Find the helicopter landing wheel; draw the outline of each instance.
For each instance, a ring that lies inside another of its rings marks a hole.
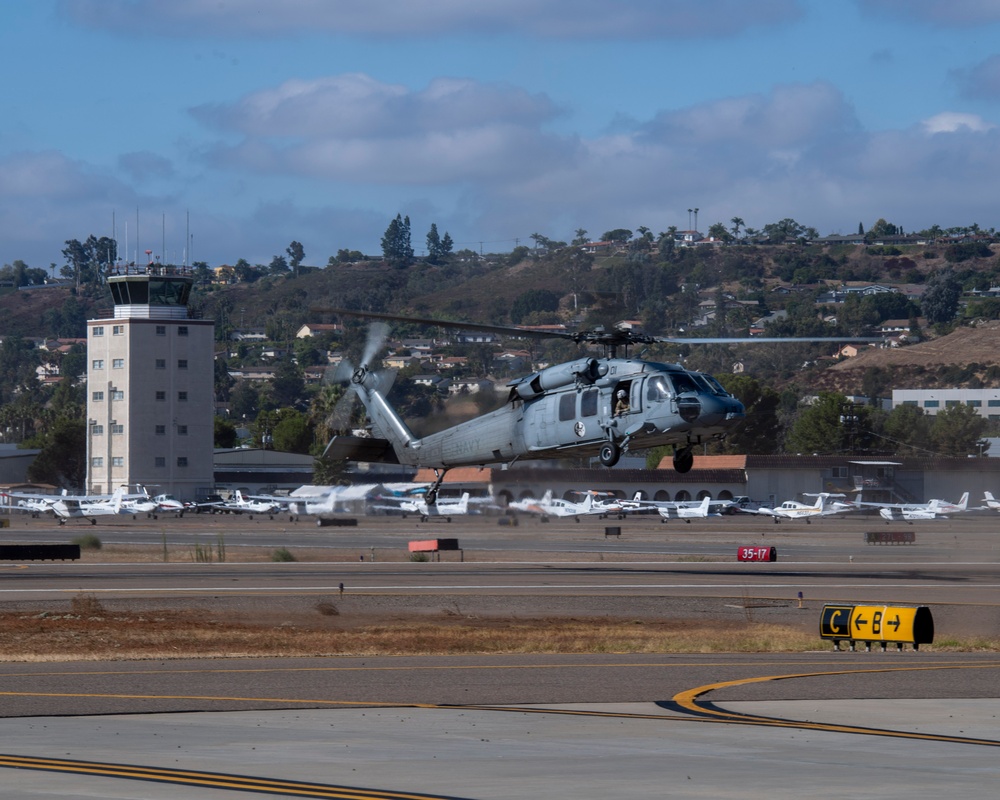
[[[613,441],[608,441],[601,446],[599,453],[599,459],[601,464],[606,467],[613,467],[619,461],[621,453],[620,445]]]
[[[694,455],[692,448],[688,447],[684,447],[676,451],[673,459],[673,463],[675,471],[682,474],[690,471],[693,465]]]

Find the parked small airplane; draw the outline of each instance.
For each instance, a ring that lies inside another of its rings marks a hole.
[[[997,500],[990,492],[986,491],[984,493],[984,500],[986,504],[986,507],[993,510],[1000,511],[1000,500]]]
[[[96,517],[115,515],[121,513],[123,498],[125,494],[124,488],[120,487],[112,496],[110,500],[102,499],[95,500],[85,497],[57,496],[55,501],[51,506],[52,511],[58,519],[59,524],[63,525],[68,518],[90,518],[91,524],[96,525]]]
[[[933,499],[923,504],[890,504],[870,502],[857,501],[856,505],[865,508],[878,508],[880,516],[888,522],[903,520],[908,521],[933,519],[951,514],[967,511],[969,493],[965,491],[957,504],[938,499]],[[986,492],[988,504],[990,495]]]
[[[520,501],[511,501],[507,506],[512,509],[540,515],[544,517],[552,516],[557,517],[575,517],[578,522],[580,516],[600,514],[606,514],[605,510],[595,508],[593,495],[588,493],[580,504],[571,501],[553,497],[552,491],[548,490],[539,501],[530,497]]]
[[[9,509],[29,512],[34,516],[45,513],[53,513],[61,526],[69,518],[90,518],[92,524],[96,524],[96,517],[121,513],[122,504],[127,496],[124,487],[120,487],[111,495],[69,495],[65,493],[57,495],[50,495],[27,493],[5,493]]]
[[[772,516],[776,524],[783,519],[804,519],[808,525],[812,518],[832,515],[857,510],[856,504],[852,504],[837,502],[827,505],[828,498],[842,497],[846,495],[835,493],[822,492],[814,495],[810,493],[803,493],[807,496],[816,496],[816,501],[811,505],[793,501],[787,501],[772,509],[761,507],[755,510],[743,509],[746,513],[752,513]]]
[[[267,514],[271,516],[280,510],[281,505],[269,500],[257,500],[246,497],[237,488],[232,499],[199,504],[200,508],[207,508],[227,513],[245,513],[252,517],[253,514]]]
[[[699,504],[688,504],[684,502],[663,503],[657,507],[663,524],[672,519],[683,519],[688,523],[694,518],[706,518],[710,516],[720,516],[719,511],[712,511],[712,499],[706,496]]]
[[[437,502],[429,505],[423,496],[401,497],[381,497],[380,501],[396,503],[391,506],[375,506],[383,510],[400,511],[405,518],[409,514],[419,514],[422,521],[427,521],[430,517],[440,518],[447,522],[451,522],[451,517],[469,514],[470,493],[465,492],[456,500],[439,497]]]

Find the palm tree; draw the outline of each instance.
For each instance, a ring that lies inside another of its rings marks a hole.
[[[739,232],[741,227],[745,226],[745,223],[743,219],[739,217],[733,217],[730,222],[733,224],[732,231],[735,238],[739,239]]]

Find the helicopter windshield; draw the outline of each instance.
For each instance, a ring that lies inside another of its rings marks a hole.
[[[712,375],[705,373],[699,373],[700,377],[704,379],[709,385],[712,391],[717,395],[724,396],[728,396],[728,393],[722,385]]]

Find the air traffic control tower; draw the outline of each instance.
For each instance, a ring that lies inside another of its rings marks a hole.
[[[114,268],[107,278],[114,304],[113,317],[88,320],[87,493],[111,493],[120,485],[144,484],[151,495],[169,493],[182,500],[194,500],[197,491],[213,487],[214,393],[214,322],[189,318],[188,302],[195,279],[188,269],[152,264],[145,268],[127,267]]]

